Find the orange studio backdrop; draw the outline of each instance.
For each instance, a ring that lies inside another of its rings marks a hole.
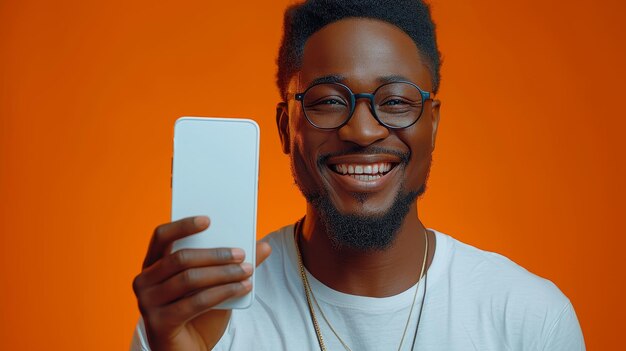
[[[283,10],[291,1],[180,1],[175,4],[155,1],[70,1],[0,0],[0,350],[126,350],[139,315],[130,282],[139,271],[152,229],[169,218],[170,198],[169,178],[173,121],[182,115],[252,117],[262,126],[258,232],[262,235],[300,217],[305,205],[292,181],[287,158],[281,154],[274,122],[274,107],[279,98],[274,82],[275,60],[281,32]],[[442,118],[428,191],[420,203],[420,213],[426,224],[478,247],[502,253],[532,271],[555,282],[574,303],[590,350],[613,350],[622,344],[626,311],[624,303],[625,192],[624,90],[626,53],[624,47],[626,6],[620,0],[570,1],[433,0],[432,7],[444,60],[442,68]]]

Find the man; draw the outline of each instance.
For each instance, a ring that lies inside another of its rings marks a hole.
[[[156,227],[142,271],[133,283],[143,317],[133,341],[133,350],[414,350],[584,350],[584,343],[576,315],[568,299],[550,282],[533,275],[502,256],[472,248],[442,233],[426,229],[417,216],[417,199],[425,190],[438,126],[440,103],[436,98],[440,60],[429,10],[421,1],[316,1],[293,6],[286,12],[284,36],[279,55],[278,83],[283,99],[277,106],[277,124],[284,152],[290,156],[294,179],[308,202],[305,218],[266,237],[257,247],[258,264],[268,258],[256,271],[256,300],[250,309],[230,311],[211,310],[218,302],[249,292],[252,267],[242,264],[243,253],[236,249],[183,250],[171,255],[166,249],[172,241],[205,229],[210,224],[207,217],[190,218]]]

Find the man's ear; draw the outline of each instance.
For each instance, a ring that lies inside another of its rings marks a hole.
[[[290,153],[290,145],[289,122],[288,108],[286,102],[279,102],[276,107],[276,121],[279,134],[281,142],[282,148],[283,153],[288,154]]]
[[[438,128],[438,126],[440,118],[440,111],[441,101],[439,100],[433,100],[431,106],[431,116],[432,130],[432,134],[431,138],[432,144],[431,146],[433,151],[435,148],[435,144]]]

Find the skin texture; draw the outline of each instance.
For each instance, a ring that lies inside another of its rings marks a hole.
[[[391,130],[379,124],[372,115],[365,100],[358,101],[352,120],[339,129],[331,131],[316,129],[305,120],[300,103],[291,99],[277,105],[277,121],[284,152],[290,155],[294,178],[304,194],[324,193],[341,213],[375,215],[389,209],[403,184],[406,191],[417,191],[425,184],[428,174],[438,126],[440,101],[426,101],[421,119],[413,126],[400,130]],[[332,76],[341,76],[340,82],[347,85],[355,93],[375,91],[385,77],[398,76],[415,83],[426,91],[432,91],[432,79],[415,45],[408,35],[393,25],[378,20],[350,18],[326,26],[311,36],[305,45],[301,71],[290,80],[289,94],[302,92],[318,78]],[[393,245],[384,251],[362,251],[336,247],[330,239],[319,212],[309,203],[300,244],[305,266],[319,280],[333,289],[352,294],[377,297],[391,296],[406,290],[417,282],[424,248],[423,226],[417,215],[417,203],[413,202],[408,215],[404,218]],[[317,160],[322,156],[349,153],[335,159],[330,158],[329,162],[355,162],[373,160],[394,160],[388,152],[368,151],[375,147],[410,154],[408,162],[397,167],[388,174],[383,185],[369,188],[352,186],[340,180],[327,165],[318,166]],[[429,263],[434,252],[435,235],[429,233],[430,248]]]
[[[306,121],[299,104],[291,100],[277,105],[277,123],[284,152],[290,155],[295,178],[304,193],[325,193],[340,212],[364,215],[375,215],[389,209],[399,191],[417,191],[424,186],[427,178],[439,119],[439,101],[427,101],[421,118],[415,125],[402,130],[390,130],[378,123],[371,114],[366,101],[360,100],[351,121],[336,131],[323,131],[315,128]],[[133,287],[144,322],[151,349],[155,351],[192,351],[211,350],[225,331],[231,312],[210,309],[224,300],[247,293],[251,288],[248,279],[251,267],[243,265],[243,252],[230,248],[182,250],[174,254],[169,253],[172,241],[204,230],[209,224],[208,217],[192,217],[159,226],[155,229],[141,273],[133,280]],[[361,19],[345,19],[324,27],[310,38],[305,46],[302,69],[290,82],[290,93],[301,92],[317,78],[340,74],[343,82],[355,92],[371,92],[380,85],[382,77],[401,76],[428,91],[432,90],[431,78],[414,44],[408,36],[398,28],[380,21]],[[304,264],[317,279],[334,289],[356,295],[383,297],[400,293],[416,283],[423,257],[424,241],[424,227],[417,216],[417,204],[413,202],[409,213],[404,219],[393,245],[384,251],[364,251],[334,247],[315,208],[308,203],[301,245]],[[318,166],[318,157],[328,154],[344,154],[329,158],[329,162],[394,160],[388,152],[373,151],[373,147],[410,154],[408,161],[399,165],[383,178],[388,179],[378,186],[370,187],[355,186],[340,179],[325,165]],[[265,242],[257,245],[257,265],[269,256],[271,249]],[[435,237],[429,232],[430,247],[429,264],[434,252]]]

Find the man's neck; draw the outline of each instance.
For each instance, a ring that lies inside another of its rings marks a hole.
[[[425,245],[424,233],[425,229],[417,215],[416,205],[414,204],[402,224],[391,246],[385,250],[364,252],[345,248],[336,248],[330,240],[325,227],[314,209],[308,207],[306,219],[301,227],[299,243],[304,265],[313,276],[324,284],[335,290],[354,295],[377,297],[393,296],[406,290],[417,283],[422,263]],[[435,241],[434,234],[429,232],[429,253],[426,267],[430,265],[435,249]]]

